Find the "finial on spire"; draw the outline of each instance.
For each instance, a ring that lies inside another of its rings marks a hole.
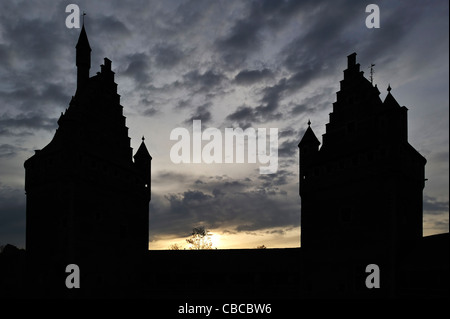
[[[84,27],[84,17],[86,14],[83,10],[82,19],[82,23]]]
[[[389,83],[387,90],[389,93],[391,90],[390,84]]]
[[[309,118],[307,125],[308,124],[309,127],[311,124],[311,122]]]
[[[142,141],[144,142],[145,141],[145,137],[143,135],[142,137]]]

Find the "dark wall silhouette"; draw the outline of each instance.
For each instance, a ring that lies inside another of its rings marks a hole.
[[[425,177],[424,168],[426,161],[407,141],[407,108],[399,105],[392,95],[390,87],[383,103],[379,97],[380,91],[364,77],[359,64],[356,64],[356,54],[352,53],[348,58],[348,66],[344,73],[344,79],[340,82],[341,88],[333,105],[333,110],[323,138],[323,145],[319,150],[319,142],[309,126],[299,145],[300,153],[300,192],[302,203],[302,248],[328,248],[334,245],[338,247],[371,247],[409,245],[413,244],[422,238],[422,200]]]
[[[308,261],[306,270],[310,275],[308,286],[322,293],[346,293],[367,292],[364,282],[357,277],[365,277],[365,267],[370,264],[377,264],[383,272],[384,285],[377,293],[387,295],[395,294],[395,278],[403,252],[417,245],[422,238],[422,204],[426,159],[407,142],[407,107],[399,105],[391,93],[390,85],[385,100],[381,102],[379,89],[365,78],[356,61],[356,52],[348,56],[348,64],[329,118],[321,147],[309,123],[306,131],[299,144],[300,158],[301,234],[301,243]],[[325,281],[323,272],[330,274]]]
[[[148,249],[148,215],[150,196],[150,172],[151,158],[143,140],[133,159],[123,110],[109,59],[105,58],[101,71],[89,78],[91,48],[83,25],[76,47],[77,90],[65,112],[61,114],[58,122],[59,126],[51,142],[24,163],[26,173],[25,186],[27,200],[26,223],[26,247],[31,266],[41,274],[35,287],[46,287],[41,281],[54,282],[53,290],[66,290],[64,269],[67,264],[77,264],[82,270],[83,291],[94,294],[113,293],[128,282],[138,283],[142,272],[138,270]],[[117,283],[111,284],[111,277],[117,278]]]

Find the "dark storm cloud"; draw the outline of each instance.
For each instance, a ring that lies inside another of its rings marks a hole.
[[[298,152],[298,148],[297,146],[300,140],[297,138],[285,140],[279,145],[278,152],[278,156],[281,157],[286,157],[290,158],[295,156]]]
[[[449,161],[449,154],[448,150],[444,151],[433,152],[432,155],[433,160],[440,163],[448,163]]]
[[[20,114],[16,116],[9,116],[5,114],[0,115],[0,127],[4,128],[13,129],[21,129],[23,128],[35,130],[37,129],[41,129],[49,131],[54,131],[57,126],[57,118],[47,118],[38,114],[28,113],[25,114]]]
[[[262,92],[262,99],[263,105],[260,109],[261,112],[270,114],[280,107],[281,100],[288,97],[293,94],[298,92],[313,81],[324,77],[328,77],[336,72],[338,64],[331,64],[330,61],[338,61],[350,53],[348,50],[353,47],[352,42],[353,40],[347,36],[345,28],[354,20],[362,15],[355,14],[359,8],[358,6],[349,6],[344,2],[340,2],[335,5],[317,6],[315,10],[311,10],[307,16],[303,20],[305,27],[298,37],[295,38],[284,47],[280,51],[278,58],[282,67],[288,72],[288,75],[280,79],[275,85],[264,88]],[[292,110],[292,114],[296,115],[304,110],[301,104]]]
[[[280,51],[280,58],[283,62],[285,68],[294,72],[294,74],[291,78],[291,86],[295,88],[311,79],[312,77],[321,75],[321,70],[328,69],[329,64],[342,58],[342,54],[352,48],[357,40],[356,38],[349,37],[349,31],[348,27],[355,21],[359,21],[362,23],[358,27],[364,28],[365,10],[366,4],[352,1],[337,1],[330,5],[317,5],[314,10],[309,11],[302,21],[304,29],[297,38],[293,39],[289,44]],[[335,69],[331,69],[326,72],[333,72]]]
[[[179,100],[175,107],[176,109],[180,109],[189,108],[191,105],[191,101],[189,100]]]
[[[201,120],[203,124],[204,123],[207,123],[211,121],[212,117],[211,113],[209,109],[211,107],[212,103],[205,103],[205,104],[198,106],[194,112],[189,118],[185,120],[186,125],[187,124],[192,124],[193,119],[194,120]]]
[[[285,185],[289,183],[291,178],[295,178],[296,174],[295,175],[292,171],[284,170],[278,170],[276,174],[268,174],[260,175],[259,174],[258,179],[263,182],[261,184],[261,188],[272,190],[274,189],[275,187],[277,191],[279,186]]]
[[[296,105],[292,108],[291,113],[292,115],[296,115],[305,113],[308,109],[308,107],[304,104],[300,104]]]
[[[128,66],[124,69],[126,70],[120,73],[131,78],[140,85],[146,85],[150,80],[150,58],[147,54],[143,53],[135,53],[130,55],[126,56],[124,64]]]
[[[26,151],[27,149],[13,145],[7,144],[1,144],[0,147],[0,158],[8,158],[16,156],[18,152],[22,151]]]
[[[57,22],[53,20],[45,21],[30,17],[19,20],[11,15],[0,14],[2,23],[0,53],[1,58],[0,75],[3,80],[0,86],[0,98],[4,109],[10,108],[16,110],[29,111],[37,108],[41,111],[48,111],[56,106],[54,104],[68,104],[67,88],[62,84],[63,77],[58,66],[51,65],[64,54],[64,40],[62,34],[57,27]]]
[[[303,99],[301,103],[289,103],[288,108],[290,109],[289,114],[294,117],[296,117],[300,115],[304,117],[307,115],[310,116],[315,113],[331,108],[334,96],[334,94],[337,89],[333,87],[326,87],[318,89],[311,95]]]
[[[155,61],[155,65],[161,68],[170,69],[176,66],[182,62],[185,54],[178,46],[172,44],[162,43],[156,45],[152,50],[154,61]]]
[[[263,42],[263,31],[267,29],[275,31],[281,28],[301,9],[308,5],[308,1],[258,1],[248,2],[248,7],[243,15],[239,19],[235,20],[226,35],[216,40],[216,47],[221,56],[226,68],[232,69],[240,66],[247,58],[252,53],[260,49]]]
[[[232,179],[228,177],[220,176],[197,179],[192,175],[190,184],[192,188],[180,193],[167,194],[163,196],[157,194],[155,204],[152,196],[150,219],[155,226],[150,221],[150,235],[156,237],[165,234],[169,234],[173,236],[187,236],[194,226],[202,224],[211,229],[217,228],[226,229],[236,232],[261,231],[275,227],[283,227],[287,228],[298,227],[300,210],[283,204],[287,195],[285,191],[280,190],[279,187],[287,184],[291,174],[283,170],[273,176],[259,177],[257,184],[248,178],[242,179]],[[189,176],[184,176],[185,181]]]
[[[294,129],[289,127],[285,127],[285,128],[279,131],[279,138],[290,137],[297,137],[299,136],[299,132],[298,131]]]
[[[286,89],[286,79],[283,78],[276,84],[272,86],[268,86],[262,89],[262,96],[260,100],[261,103],[262,104],[254,108],[246,106],[242,106],[238,107],[235,111],[227,116],[228,120],[239,122],[239,121],[254,122],[260,123],[265,122],[269,120],[274,120],[281,119],[282,115],[278,110],[280,103],[281,98],[282,100],[282,95]]]
[[[424,211],[428,214],[444,214],[449,212],[449,201],[440,201],[435,198],[435,197],[424,195],[423,200],[423,207]]]
[[[2,61],[2,63],[0,65],[0,70],[8,69],[12,61],[14,56],[10,49],[9,45],[4,44],[0,44],[0,61]]]
[[[347,48],[352,47],[352,39],[348,37],[345,31],[348,23],[361,16],[355,13],[355,5],[346,11],[345,2],[341,2],[341,6],[321,6],[306,18],[307,32],[302,33],[290,42],[280,51],[278,59],[288,74],[273,85],[267,86],[261,90],[260,105],[254,108],[246,107],[241,107],[228,116],[228,120],[243,121],[258,121],[263,122],[268,120],[279,119],[283,116],[278,110],[283,100],[298,92],[313,81],[336,73],[338,64],[330,64],[330,61],[338,61],[350,53]],[[291,115],[297,115],[309,109],[302,103],[292,109]],[[258,79],[257,73],[250,73],[254,78]]]
[[[165,94],[175,94],[179,92],[185,91],[189,98],[180,99],[173,105],[178,108],[189,108],[192,98],[196,95],[209,99],[214,99],[215,97],[225,93],[224,89],[228,84],[228,77],[219,70],[213,69],[209,69],[203,72],[197,69],[193,69],[182,74],[180,78],[170,83],[157,87],[152,85],[148,86],[148,94],[162,93]]]
[[[31,58],[36,62],[35,66],[45,70],[45,65],[40,64],[45,61],[47,62],[57,58],[62,52],[63,35],[60,31],[62,29],[57,27],[57,22],[53,20],[45,21],[37,18],[29,19],[21,19],[20,21],[14,17],[9,16],[5,18],[7,23],[2,23],[3,28],[2,33],[4,43],[6,43],[10,52],[15,59],[25,60]]]
[[[248,190],[252,185],[251,182],[248,178],[241,180],[231,180],[227,177],[221,176],[212,176],[207,179],[203,180],[197,179],[192,186],[193,187],[204,192],[212,192],[213,197],[222,196],[226,194],[226,193],[235,194]]]
[[[329,76],[337,67],[331,68],[329,61],[336,61],[349,53],[345,52],[351,47],[349,40],[344,31],[346,26],[355,19],[355,8],[346,11],[344,4],[337,9],[333,6],[321,6],[305,19],[306,28],[309,32],[302,33],[280,50],[279,59],[282,66],[288,73],[275,84],[261,89],[260,105],[254,108],[239,108],[228,116],[229,120],[249,121],[250,120],[263,122],[270,120],[283,118],[283,114],[278,111],[283,100],[296,93],[314,80]],[[299,105],[291,111],[291,115],[298,115],[302,111],[308,109]]]
[[[238,232],[243,225],[252,225],[252,230],[256,230],[274,227],[285,226],[292,226],[296,224],[296,219],[292,218],[296,213],[286,211],[277,200],[269,197],[264,193],[256,192],[232,193],[216,188],[215,195],[211,195],[198,191],[188,191],[177,196],[173,195],[167,198],[170,203],[170,213],[178,216],[182,215],[185,222],[179,225],[180,231],[180,235],[188,231],[199,222],[207,225],[212,228],[225,227],[229,228],[233,225]]]
[[[228,67],[236,67],[244,62],[250,52],[259,48],[261,40],[259,34],[260,26],[257,21],[253,21],[246,19],[237,22],[233,27],[229,35],[224,38],[217,41],[217,46],[222,55],[222,58]]]
[[[31,86],[22,87],[9,91],[0,91],[0,98],[9,106],[13,106],[15,110],[27,111],[31,111],[35,112],[38,108],[41,111],[47,111],[58,105],[63,111],[63,107],[68,105],[70,97],[65,93],[66,89],[60,85],[51,83],[45,83],[40,89],[30,85]]]
[[[150,117],[161,114],[161,113],[160,109],[156,106],[156,104],[154,100],[150,100],[146,97],[140,99],[139,108],[140,110],[138,111],[141,115],[146,117]]]
[[[237,107],[236,111],[228,115],[226,119],[237,122],[245,120],[256,120],[255,117],[255,110],[252,108],[248,106],[244,105]]]
[[[192,205],[192,204],[196,205],[201,203],[202,202],[206,202],[214,197],[209,195],[203,193],[203,192],[195,190],[193,191],[189,190],[189,191],[184,192],[183,196],[182,203],[186,205]]]
[[[406,54],[401,51],[403,41],[410,33],[411,28],[415,22],[419,21],[420,15],[423,11],[421,3],[400,3],[385,10],[385,6],[381,6],[383,26],[375,32],[365,28],[364,22],[367,15],[364,13],[366,4],[352,1],[338,1],[330,5],[317,6],[315,10],[311,10],[304,18],[303,22],[306,32],[302,32],[280,51],[279,58],[284,68],[292,73],[286,80],[286,86],[287,94],[300,89],[312,81],[335,74],[339,74],[341,64],[335,61],[342,61],[344,57],[356,50],[359,56],[364,57],[365,61],[376,61],[389,67],[389,59],[397,53]],[[351,35],[359,33],[364,34],[364,39]],[[361,64],[362,72],[367,70],[366,65]]]
[[[189,184],[191,181],[192,176],[185,174],[170,171],[166,170],[160,170],[152,174],[152,182],[153,182],[159,185],[164,186],[170,185],[174,183],[185,184]]]
[[[116,15],[109,15],[105,16],[101,15],[94,18],[96,19],[90,19],[89,26],[92,25],[92,32],[98,35],[99,38],[106,37],[109,39],[115,39],[115,41],[122,40],[131,35],[131,31],[127,28],[126,24],[119,20]]]
[[[1,58],[0,75],[2,79],[0,86],[0,101],[1,105],[0,118],[0,136],[7,137],[30,136],[35,134],[35,130],[41,129],[49,131],[55,131],[57,119],[50,117],[64,110],[68,105],[71,93],[66,86],[67,82],[62,71],[65,65],[58,65],[57,61],[66,55],[67,29],[62,28],[64,21],[51,18],[53,11],[48,16],[40,17],[34,13],[31,8],[23,8],[20,3],[10,3],[2,7],[0,15],[1,25],[1,37],[0,54]],[[58,3],[52,9],[58,8],[64,13],[64,7]]]
[[[159,113],[160,111],[157,109],[153,107],[149,107],[147,108],[143,111],[141,113],[143,116],[150,117],[155,115]]]
[[[380,57],[385,56],[387,47],[390,53],[403,52],[403,39],[410,34],[411,28],[421,19],[421,15],[426,12],[425,7],[428,5],[421,1],[412,1],[410,2],[399,2],[394,6],[387,8],[383,11],[383,28],[379,28],[380,32],[368,34],[369,37],[359,53],[367,58],[368,61],[377,61],[387,64],[392,57],[387,56],[382,60],[386,61],[380,61]],[[415,52],[409,52],[414,56]],[[428,47],[424,50],[428,51]]]
[[[185,34],[188,34],[193,31],[198,24],[205,19],[205,16],[209,13],[209,9],[214,6],[214,2],[206,0],[197,0],[199,1],[172,2],[170,3],[166,2],[169,8],[163,7],[162,9],[155,11],[157,14],[155,20],[158,22],[154,24],[155,28],[162,37],[163,38],[175,38],[179,37],[184,38]],[[150,2],[148,11],[155,10]],[[189,42],[189,39],[183,39],[187,42]]]
[[[207,93],[221,85],[226,78],[223,74],[215,70],[209,70],[203,73],[199,72],[199,70],[194,70],[187,73],[183,75],[183,86],[189,89],[195,93]]]
[[[255,83],[259,82],[267,78],[269,78],[273,76],[273,72],[266,68],[265,69],[259,70],[243,70],[238,73],[235,77],[234,80],[236,84],[241,85],[251,85]]]
[[[30,132],[26,131],[19,132],[15,132],[9,129],[1,128],[0,131],[0,136],[11,137],[20,137],[33,136],[34,134]]]
[[[260,100],[261,104],[258,106],[253,108],[248,106],[240,106],[233,112],[226,117],[227,120],[238,122],[254,122],[258,123],[265,122],[271,120],[278,120],[282,118],[282,113],[278,112],[282,95],[285,90],[285,78],[275,85],[266,87],[262,89],[263,96]]]
[[[286,89],[287,83],[285,78],[283,78],[275,85],[263,88],[263,96],[261,100],[264,106],[259,107],[260,112],[264,114],[273,112],[277,110],[280,104],[279,104],[283,94]]]

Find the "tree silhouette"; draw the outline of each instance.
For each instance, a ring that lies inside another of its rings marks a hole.
[[[186,239],[187,242],[191,245],[188,249],[192,250],[212,249],[211,235],[208,230],[206,230],[204,226],[200,226],[198,227],[194,227],[190,238]]]
[[[182,250],[182,246],[176,243],[174,244],[173,244],[169,246],[169,250]]]

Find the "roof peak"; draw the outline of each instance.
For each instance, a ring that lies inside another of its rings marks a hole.
[[[309,144],[313,144],[317,145],[317,146],[321,144],[319,140],[317,138],[310,125],[310,121],[308,121],[309,124],[299,144],[298,145],[299,147],[304,144],[308,143]]]
[[[134,157],[136,161],[137,158],[148,158],[152,159],[151,155],[149,153],[144,141],[145,139],[144,135],[142,138],[142,141],[138,149],[133,157]]]
[[[83,23],[78,40],[76,47],[78,49],[85,48],[91,51],[91,49],[87,35],[84,24],[84,21]]]
[[[390,84],[389,84],[387,89],[388,93],[383,103],[385,105],[389,106],[400,107],[399,103],[396,100],[391,93],[391,89],[392,91]]]

